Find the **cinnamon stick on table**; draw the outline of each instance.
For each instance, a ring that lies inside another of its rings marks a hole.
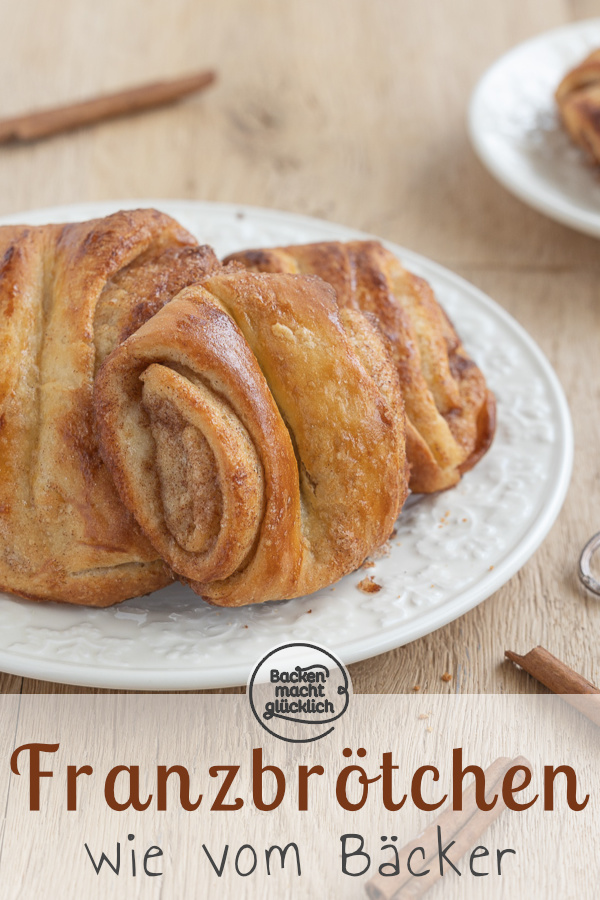
[[[156,82],[139,87],[105,95],[85,101],[6,119],[0,120],[0,143],[12,141],[30,141],[112,118],[172,103],[185,96],[203,89],[212,83],[216,77],[215,71],[204,71],[172,80]]]
[[[457,864],[464,855],[473,849],[481,836],[506,808],[502,794],[502,782],[508,770],[514,766],[524,766],[530,769],[530,764],[523,756],[512,759],[500,757],[485,772],[487,789],[485,798],[489,802],[495,794],[499,797],[490,811],[482,810],[476,805],[475,781],[463,793],[462,811],[456,811],[451,807],[442,812],[424,831],[399,851],[400,874],[396,875],[376,875],[364,886],[370,900],[413,900],[420,897],[440,879],[441,875],[437,861],[438,849],[438,826],[445,846],[451,841],[455,842],[450,854],[453,863]],[[429,874],[418,876],[411,875],[407,865],[409,855],[417,847],[423,847],[424,854],[418,853],[412,863],[414,869],[424,871],[429,869]],[[517,777],[514,781],[516,788],[524,782]]]
[[[509,650],[505,651],[505,656],[523,669],[554,693],[564,695],[564,699],[597,725],[600,725],[600,690],[593,684],[550,653],[545,648],[538,646],[523,656],[517,654]]]

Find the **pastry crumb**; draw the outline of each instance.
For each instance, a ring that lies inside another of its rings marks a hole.
[[[375,567],[375,563],[374,560],[370,559],[366,559],[359,568],[364,569]]]
[[[441,680],[444,682],[448,683],[452,680],[452,676],[450,673],[446,672],[441,676]]]
[[[420,686],[419,684],[415,684],[412,689],[415,693],[416,692],[420,691]]]
[[[425,720],[429,718],[429,714],[427,713],[422,713],[417,717],[421,720]]]
[[[306,612],[306,614],[310,614],[312,613],[312,609],[308,609]]]
[[[363,592],[368,594],[379,592],[382,588],[382,586],[374,581],[374,576],[368,576],[363,579],[357,584],[357,588]]]
[[[373,560],[377,560],[388,557],[391,552],[391,546],[388,540],[386,542],[372,552],[369,558]]]

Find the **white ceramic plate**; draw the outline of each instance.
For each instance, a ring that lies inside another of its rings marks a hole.
[[[297,640],[324,644],[347,663],[370,657],[423,636],[465,613],[497,590],[524,564],[546,535],[560,510],[569,482],[572,463],[572,431],[567,403],[553,370],[532,339],[502,308],[461,278],[410,251],[388,244],[410,269],[429,280],[471,352],[483,370],[498,400],[498,429],[493,447],[480,464],[454,489],[436,496],[411,498],[399,520],[389,555],[377,562],[376,568],[347,576],[335,586],[304,598],[232,610],[213,608],[179,584],[108,609],[79,608],[60,604],[30,602],[0,593],[0,670],[46,680],[113,688],[174,690],[244,685],[253,666],[275,644]],[[334,224],[275,211],[218,204],[154,200],[81,205],[31,212],[0,221],[38,223],[85,220],[125,207],[156,206],[173,216],[220,255],[242,248],[335,239],[348,240],[366,235]],[[372,574],[384,588],[377,594],[363,594],[355,586],[365,574]]]
[[[600,48],[600,18],[573,23],[534,38],[514,48],[500,59],[483,75],[472,96],[469,112],[469,133],[475,150],[486,167],[506,188],[526,203],[555,220],[596,237],[600,237],[600,173],[572,142],[560,123],[554,97],[555,90],[564,75],[594,49]]]

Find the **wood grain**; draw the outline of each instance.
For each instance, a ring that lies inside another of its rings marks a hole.
[[[46,205],[127,197],[185,198],[250,203],[314,215],[379,234],[438,260],[473,281],[508,309],[534,336],[557,369],[571,405],[576,437],[575,475],[564,509],[544,545],[510,583],[477,609],[441,630],[406,647],[350,667],[357,692],[443,692],[518,692],[538,689],[502,660],[505,646],[522,653],[538,642],[593,681],[599,679],[600,602],[578,586],[576,566],[581,545],[600,527],[600,417],[593,411],[600,396],[597,347],[600,324],[600,260],[597,241],[551,222],[514,199],[485,172],[470,149],[464,126],[469,93],[486,66],[517,42],[573,19],[598,14],[592,0],[503,0],[397,0],[330,0],[326,3],[228,0],[171,0],[167,16],[161,3],[145,3],[143,16],[136,0],[70,0],[58,1],[23,0],[3,12],[6,51],[0,62],[0,117],[69,102],[139,83],[173,77],[195,69],[218,68],[220,77],[214,89],[174,107],[139,117],[110,122],[31,146],[0,148],[0,215]],[[66,691],[72,689],[0,675],[0,691]]]

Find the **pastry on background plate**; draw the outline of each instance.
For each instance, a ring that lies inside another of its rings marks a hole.
[[[600,164],[600,49],[594,51],[577,66],[568,72],[557,88],[555,96],[565,128],[575,143],[585,150],[589,158],[596,164]]]

